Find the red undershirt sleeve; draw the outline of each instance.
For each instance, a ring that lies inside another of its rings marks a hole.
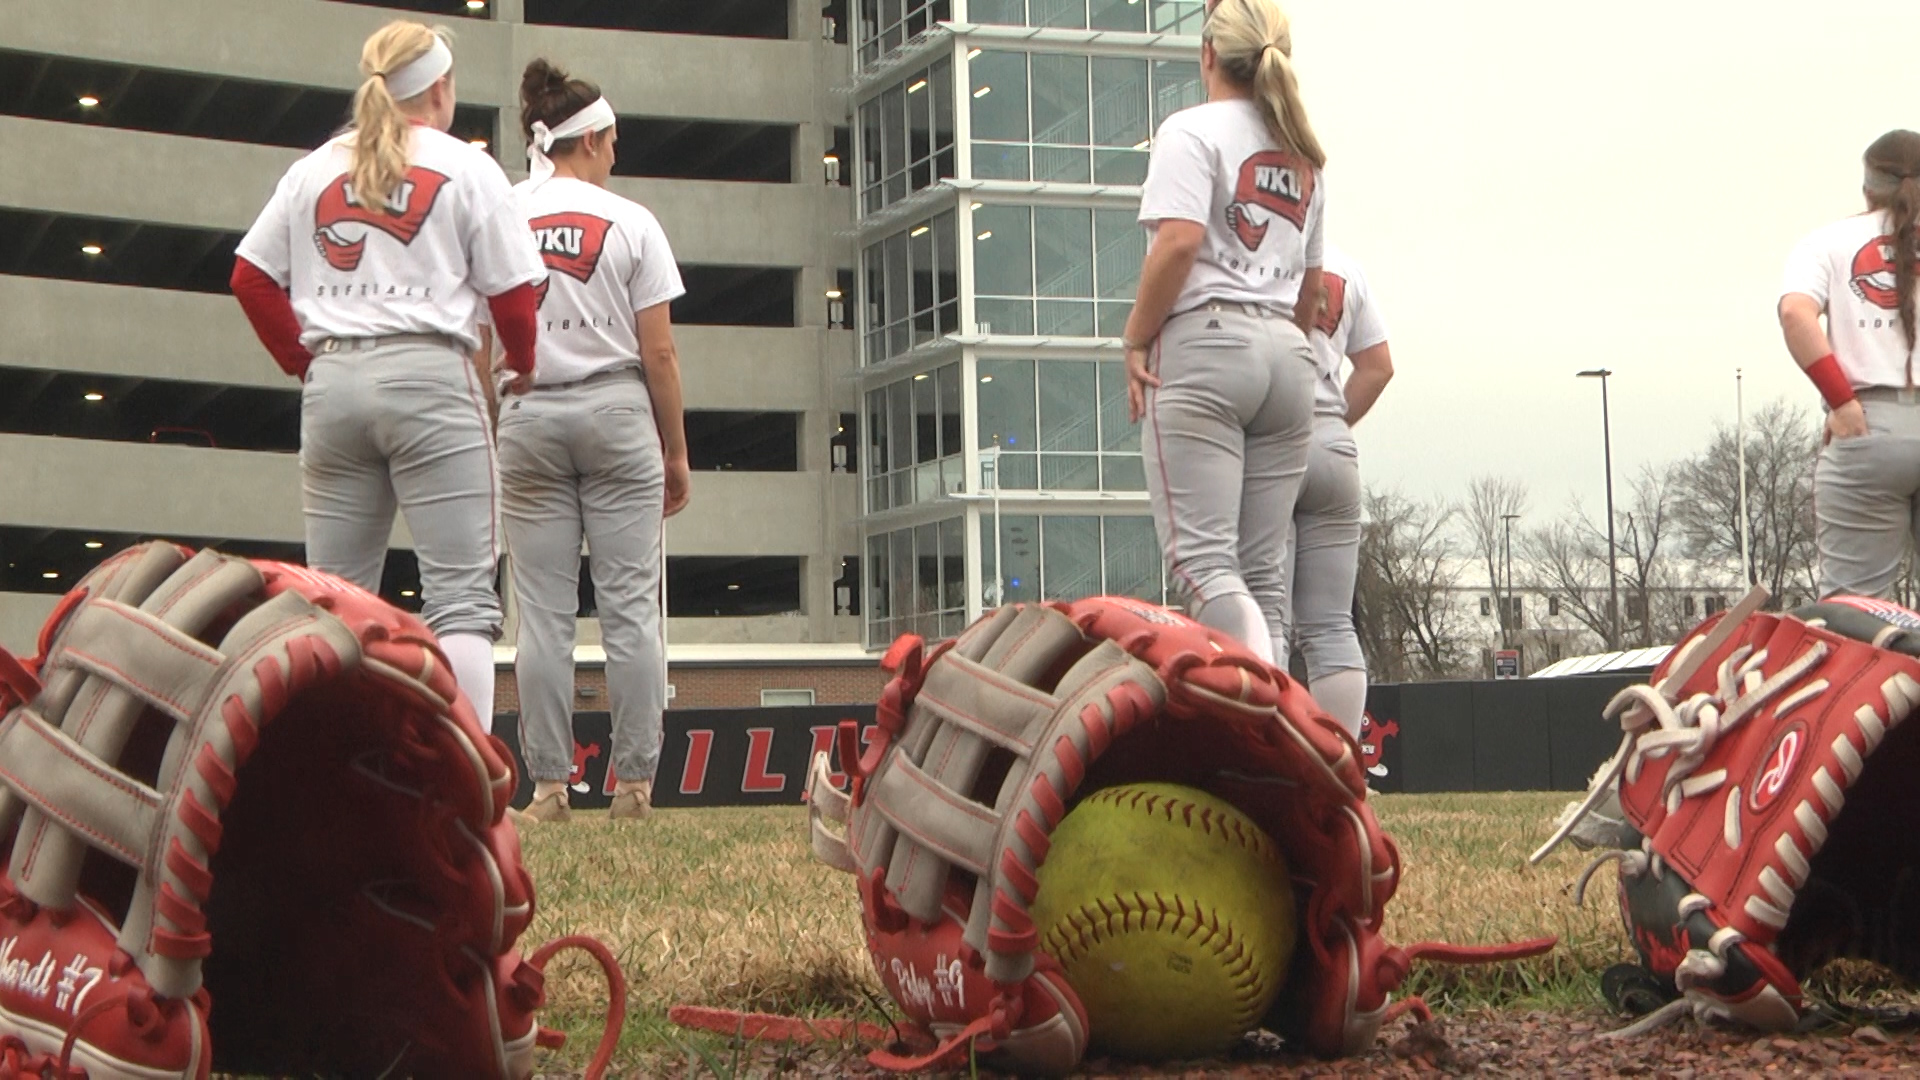
[[[505,350],[505,364],[511,370],[524,376],[533,373],[537,332],[537,299],[533,284],[521,284],[503,293],[489,298],[488,303],[497,335]]]
[[[296,378],[302,378],[311,360],[311,354],[300,342],[301,328],[286,290],[281,288],[264,270],[242,257],[236,257],[230,286],[259,339],[267,349],[279,367]]]

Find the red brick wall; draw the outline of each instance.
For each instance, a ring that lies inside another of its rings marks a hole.
[[[669,678],[676,691],[670,708],[728,708],[759,707],[762,689],[813,689],[816,704],[871,704],[877,700],[886,678],[876,664],[784,667],[672,667]],[[608,707],[603,668],[582,666],[576,670],[574,708],[579,711],[605,711]],[[518,712],[519,703],[512,669],[506,667],[497,672],[496,710],[503,713]]]

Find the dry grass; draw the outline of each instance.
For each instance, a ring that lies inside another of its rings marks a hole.
[[[863,948],[853,881],[811,859],[801,808],[662,811],[643,827],[617,828],[597,815],[580,815],[569,825],[532,828],[522,838],[541,904],[529,942],[564,933],[593,933],[612,945],[631,982],[629,1031],[622,1043],[633,1058],[668,1052],[684,1061],[683,1037],[663,1021],[667,1006],[683,1002],[802,1015],[869,1014],[879,989]],[[1564,946],[1546,958],[1499,968],[1459,970],[1420,965],[1407,990],[1428,995],[1437,1008],[1520,1006],[1558,1008],[1599,1003],[1596,972],[1629,953],[1612,899],[1610,870],[1598,875],[1585,911],[1572,908],[1570,886],[1584,859],[1569,848],[1533,869],[1524,861],[1567,796],[1556,794],[1379,796],[1375,809],[1403,852],[1403,883],[1389,910],[1388,935],[1399,943],[1436,939],[1479,944],[1558,934]],[[574,1033],[564,1061],[584,1060],[605,991],[590,965],[562,960],[552,973],[547,1021]]]

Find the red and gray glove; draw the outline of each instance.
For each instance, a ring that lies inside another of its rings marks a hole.
[[[1920,701],[1920,615],[1880,601],[1841,597],[1783,614],[1757,612],[1766,595],[1757,590],[1731,612],[1706,622],[1678,645],[1646,685],[1623,690],[1605,710],[1626,731],[1621,750],[1596,782],[1582,810],[1617,800],[1630,844],[1599,856],[1579,884],[1603,861],[1619,862],[1622,916],[1642,962],[1641,983],[1674,1000],[1628,1031],[1644,1030],[1686,1012],[1778,1031],[1795,1027],[1806,1007],[1800,982],[1833,957],[1877,960],[1908,978],[1920,977],[1920,943],[1910,931],[1920,924],[1920,830],[1914,827],[1912,790],[1920,769],[1920,732],[1903,726]],[[1536,861],[1578,822],[1576,813],[1539,853]]]
[[[222,1072],[521,1078],[532,1074],[534,1046],[555,1041],[534,1024],[549,948],[524,959],[514,945],[533,917],[533,893],[505,807],[515,779],[506,749],[480,729],[431,634],[419,620],[344,582],[296,566],[241,560],[155,542],[114,556],[79,583],[47,620],[36,661],[0,654],[0,843],[9,859],[0,887],[0,1076],[199,1078]],[[597,943],[563,938],[601,958],[616,986],[613,1022],[592,1071],[605,1068],[625,1005],[617,966]]]

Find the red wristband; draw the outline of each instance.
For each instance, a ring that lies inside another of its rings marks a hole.
[[[1854,400],[1856,396],[1850,380],[1842,370],[1834,354],[1829,353],[1804,369],[1805,373],[1814,384],[1830,408],[1838,408]]]

